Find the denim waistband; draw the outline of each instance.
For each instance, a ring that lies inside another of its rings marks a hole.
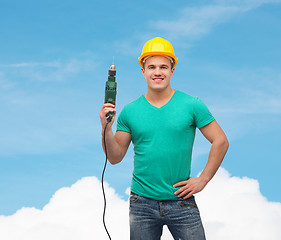
[[[192,200],[196,198],[192,195],[191,197],[190,197],[186,199],[182,199],[184,198],[182,197],[175,199],[166,199],[160,200],[154,199],[139,195],[131,191],[130,193],[133,195],[143,197],[151,200],[158,201],[170,201],[185,200]]]

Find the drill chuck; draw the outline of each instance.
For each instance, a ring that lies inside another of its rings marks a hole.
[[[109,69],[108,74],[110,76],[115,76],[116,74],[116,68],[114,64],[112,64]]]

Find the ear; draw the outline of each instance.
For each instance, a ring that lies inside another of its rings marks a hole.
[[[144,68],[143,68],[141,68],[142,73],[145,78],[144,74],[145,70]]]

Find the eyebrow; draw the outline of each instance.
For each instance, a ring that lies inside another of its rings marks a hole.
[[[164,67],[162,66],[168,67],[168,65],[166,64],[162,64],[158,67]],[[154,67],[157,65],[153,64],[149,64],[147,67],[155,66]]]

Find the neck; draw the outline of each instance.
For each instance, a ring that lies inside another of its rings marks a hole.
[[[164,91],[159,91],[161,92],[153,91],[149,91],[149,89],[145,95],[144,95],[148,102],[149,102],[153,105],[161,107],[162,106],[166,104],[172,97],[175,91],[175,90],[171,88],[168,88]]]

